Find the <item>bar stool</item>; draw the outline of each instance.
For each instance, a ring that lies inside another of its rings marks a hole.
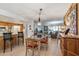
[[[12,33],[3,33],[3,38],[4,42],[3,53],[5,53],[6,45],[6,43],[9,43],[10,44],[10,48],[12,52]]]
[[[22,32],[18,32],[18,46],[21,40],[23,45],[24,43],[24,33]]]

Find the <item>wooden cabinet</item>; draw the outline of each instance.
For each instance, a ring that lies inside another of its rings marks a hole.
[[[76,39],[76,52],[79,56],[79,39]]]
[[[72,3],[70,7],[66,13],[64,17],[64,24],[66,27],[70,27],[70,29],[71,29],[69,33],[72,34],[77,35],[75,36],[65,36],[61,38],[61,45],[60,43],[61,47],[61,51],[64,51],[62,52],[64,56],[65,55],[72,56],[79,55],[79,36],[78,38],[79,32],[79,3]],[[77,36],[77,37],[76,38],[76,36]]]
[[[67,49],[66,42],[64,41],[67,41],[62,38],[60,41],[60,45],[61,51],[64,56],[67,55],[66,50]]]
[[[60,45],[62,53],[64,56],[74,56],[79,55],[79,38],[77,37],[65,37],[65,36],[61,38],[60,42],[61,44]]]
[[[23,27],[24,29],[23,24],[14,23],[8,22],[0,21],[0,26],[2,26],[6,27],[7,25],[7,28],[14,26],[19,26],[20,27],[20,31],[23,32]]]
[[[0,49],[4,48],[3,47],[3,38],[4,37],[0,36]]]
[[[14,46],[18,44],[17,37],[16,33],[15,35],[12,36],[13,39],[12,44]]]
[[[75,45],[76,47],[75,43],[75,39],[66,39],[67,41],[67,49],[71,54],[73,50],[73,55],[76,51]]]

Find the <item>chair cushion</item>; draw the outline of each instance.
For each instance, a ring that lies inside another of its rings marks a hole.
[[[27,45],[27,47],[34,48],[38,47],[37,41],[30,41]]]

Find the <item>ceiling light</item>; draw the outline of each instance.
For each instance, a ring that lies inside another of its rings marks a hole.
[[[38,26],[40,26],[41,25],[40,18],[41,13],[42,9],[43,8],[40,8],[39,17],[38,22]]]
[[[38,26],[41,26],[41,22],[38,22]]]

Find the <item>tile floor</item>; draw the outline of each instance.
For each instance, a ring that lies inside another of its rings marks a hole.
[[[57,43],[56,39],[49,39],[48,50],[42,49],[40,52],[40,56],[62,56],[62,54],[60,48],[60,42],[58,40],[58,46]],[[25,56],[25,54],[26,50],[24,49],[26,49],[25,46],[17,46],[13,48],[12,53],[8,48],[4,54],[2,51],[1,49],[0,51],[0,56]],[[31,55],[31,50],[28,54],[28,56]],[[36,57],[38,55],[36,50],[35,55]]]

